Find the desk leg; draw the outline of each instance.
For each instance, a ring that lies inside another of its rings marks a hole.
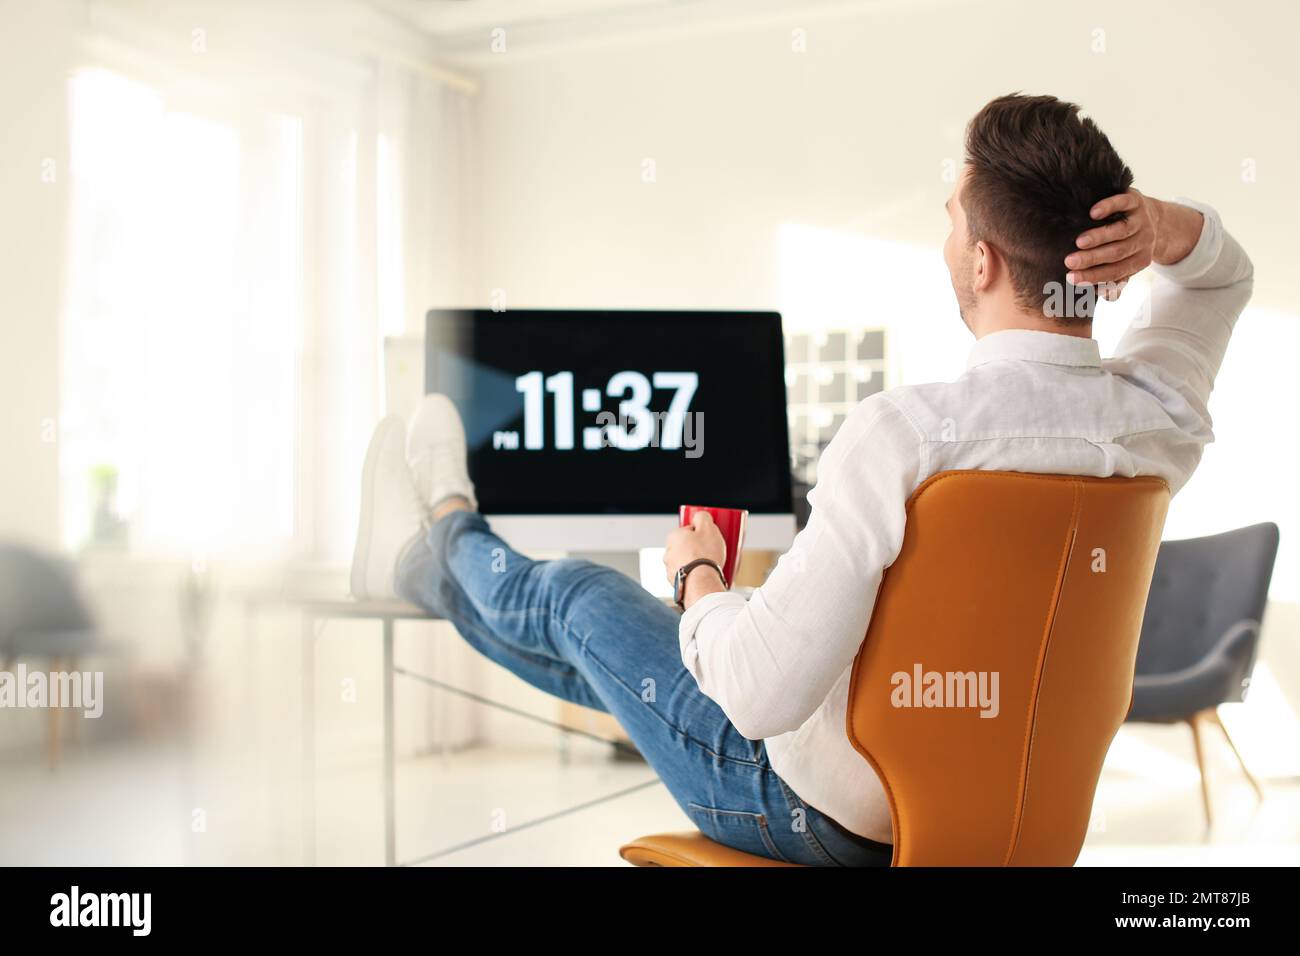
[[[385,866],[394,866],[396,862],[395,803],[395,713],[394,690],[394,635],[395,623],[392,618],[383,618],[383,696],[384,796]]]
[[[305,613],[302,618],[303,625],[302,640],[302,700],[301,704],[302,788],[302,841],[304,866],[314,866],[316,853],[316,819],[315,781],[316,773],[315,723],[315,650],[316,620],[313,615]]]

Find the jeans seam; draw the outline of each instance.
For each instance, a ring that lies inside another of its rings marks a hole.
[[[756,823],[761,841],[768,850],[771,857],[781,862],[787,863],[792,862],[781,852],[772,835],[765,815],[759,812],[727,810],[711,807],[688,801],[686,806],[695,808],[711,816],[725,815],[749,817]]]
[[[490,640],[497,646],[503,648],[513,655],[521,657],[530,662],[560,673],[578,674],[577,668],[570,662],[563,660],[558,660],[552,657],[522,648],[510,642],[498,638],[493,634],[489,634]],[[498,611],[494,609],[486,609],[495,615],[507,615],[520,616],[547,610],[544,608],[531,608],[526,610],[516,611]]]
[[[802,835],[805,843],[815,856],[824,861],[825,865],[836,866],[842,865],[830,855],[812,830],[810,814],[817,811],[813,810],[797,796],[779,775],[773,772],[788,806],[792,813],[796,809],[802,809],[804,813],[804,827]]]
[[[762,765],[754,761],[741,759],[730,755],[717,753],[710,745],[699,740],[667,719],[655,709],[651,708],[650,713],[670,730],[685,740],[690,742],[715,759],[731,762],[745,767],[763,769]],[[588,634],[577,639],[579,652],[601,668],[612,681],[640,701],[640,694],[624,682],[620,676],[596,655],[588,650],[588,643],[592,634]],[[553,620],[569,634],[573,634],[568,622],[563,620],[552,611]]]

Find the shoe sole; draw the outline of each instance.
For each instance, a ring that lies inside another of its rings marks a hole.
[[[361,599],[367,597],[366,574],[368,569],[373,525],[375,474],[378,467],[379,451],[388,433],[397,427],[404,435],[405,431],[400,419],[391,415],[380,422],[370,440],[363,465],[359,523],[350,576],[350,589],[354,598]]]

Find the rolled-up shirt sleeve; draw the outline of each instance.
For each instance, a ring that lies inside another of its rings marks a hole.
[[[712,594],[698,600],[682,616],[678,632],[682,659],[703,693],[716,702],[743,736],[758,740],[795,730],[815,712],[853,659],[865,635],[883,572],[895,560],[903,542],[906,500],[919,482],[922,448],[920,433],[883,392],[862,402],[846,420],[820,459],[818,483],[809,494],[810,520],[766,580],[748,599],[733,592]]]
[[[1243,249],[1225,229],[1218,214],[1212,207],[1181,197],[1176,202],[1202,212],[1202,231],[1191,253],[1177,263],[1153,266],[1155,277],[1149,306],[1138,316],[1118,344],[1110,370],[1123,374],[1123,363],[1141,362],[1157,370],[1179,392],[1209,429],[1208,401],[1236,322],[1249,301],[1253,287],[1253,265]]]

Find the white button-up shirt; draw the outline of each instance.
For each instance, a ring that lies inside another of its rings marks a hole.
[[[809,522],[763,584],[749,598],[730,592],[707,595],[692,605],[680,620],[681,659],[704,693],[718,703],[741,734],[765,741],[773,768],[802,799],[857,834],[885,843],[892,840],[888,800],[870,764],[854,750],[845,733],[850,667],[868,628],[881,576],[900,552],[905,530],[905,502],[930,475],[947,470],[989,470],[1094,476],[1159,475],[1175,493],[1187,482],[1213,436],[1207,402],[1233,328],[1252,291],[1252,264],[1210,208],[1186,201],[1205,215],[1199,242],[1186,258],[1170,267],[1157,266],[1150,302],[1120,341],[1115,357],[1102,361],[1095,339],[1022,329],[984,335],[972,348],[965,372],[957,381],[895,388],[866,399],[850,414],[821,457]]]

